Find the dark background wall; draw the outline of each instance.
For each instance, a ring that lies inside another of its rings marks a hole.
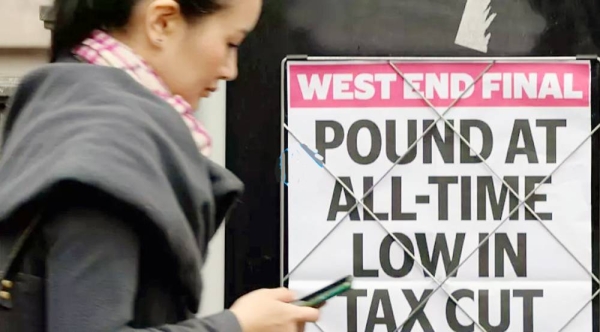
[[[364,56],[550,56],[600,53],[600,0],[491,0],[491,12],[498,14],[487,31],[491,34],[487,54],[456,45],[454,41],[467,0],[265,0],[264,10],[259,26],[240,49],[239,79],[229,84],[227,91],[227,166],[246,183],[246,193],[226,228],[226,306],[248,291],[264,287],[275,287],[279,285],[279,244],[280,238],[278,164],[280,151],[280,63],[285,56],[291,54]]]

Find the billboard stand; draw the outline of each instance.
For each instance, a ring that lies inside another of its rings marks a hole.
[[[343,274],[353,274],[358,281],[356,292],[334,299],[324,312],[320,330],[370,330],[381,324],[397,330],[418,324],[425,330],[450,331],[476,327],[483,331],[501,327],[504,331],[531,330],[549,331],[549,327],[563,326],[560,331],[597,329],[597,309],[589,309],[589,301],[597,302],[597,293],[589,292],[589,278],[597,290],[597,199],[592,172],[597,157],[591,139],[600,126],[593,123],[591,64],[573,57],[551,58],[362,58],[309,56],[299,61],[286,59],[282,65],[282,150],[287,149],[287,158],[282,158],[282,220],[282,284],[304,294]],[[554,271],[546,262],[558,261],[561,269]],[[397,135],[397,121],[408,138]],[[403,154],[398,155],[398,146],[409,146]],[[500,314],[489,311],[500,302]],[[402,250],[393,252],[391,244],[398,244]],[[414,202],[403,198],[413,194]],[[550,309],[562,305],[568,310]],[[452,120],[445,116],[451,110]]]

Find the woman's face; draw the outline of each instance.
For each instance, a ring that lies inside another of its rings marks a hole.
[[[174,94],[180,95],[196,109],[200,99],[215,91],[219,80],[234,80],[237,75],[237,49],[248,33],[254,29],[261,12],[262,0],[221,0],[224,5],[223,9],[190,22],[183,17],[176,0],[144,0],[133,20],[134,24],[137,18],[138,28],[131,29],[143,33],[135,39],[134,43],[140,46],[136,49],[157,72]]]

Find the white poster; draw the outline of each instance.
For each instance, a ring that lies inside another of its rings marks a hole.
[[[506,60],[489,66],[489,62],[338,62],[292,61],[287,64],[287,121],[288,157],[287,180],[289,288],[303,296],[344,276],[354,275],[353,290],[328,302],[317,325],[307,326],[307,331],[410,331],[579,332],[592,331],[592,241],[591,218],[590,66],[587,61],[513,62]],[[428,299],[420,312],[408,317],[424,300]],[[318,152],[322,160],[307,153],[312,149]],[[351,210],[364,196],[363,205]],[[438,120],[438,110],[448,121]],[[525,200],[531,211],[520,203]],[[511,187],[517,198],[503,183]]]

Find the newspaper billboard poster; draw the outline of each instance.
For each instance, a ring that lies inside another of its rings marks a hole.
[[[285,76],[287,161],[286,180],[288,286],[302,296],[346,275],[354,275],[354,290],[330,300],[324,308],[318,326],[307,326],[307,331],[521,331],[592,331],[592,277],[591,112],[590,63],[583,61],[470,61],[287,61]]]

